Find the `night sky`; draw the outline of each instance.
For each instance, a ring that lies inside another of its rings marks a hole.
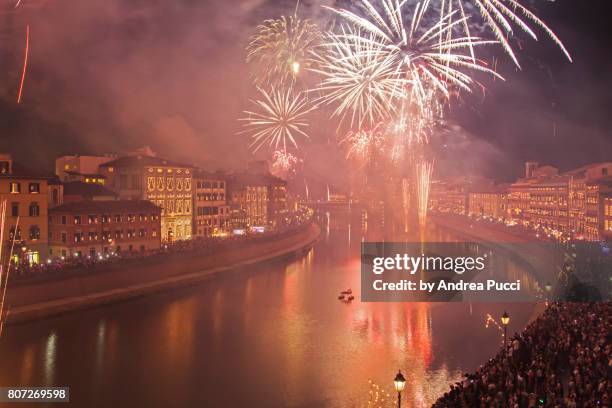
[[[120,152],[147,145],[168,158],[193,162],[211,169],[239,167],[252,156],[247,150],[247,136],[238,134],[241,111],[249,107],[248,97],[253,94],[243,49],[259,20],[293,12],[294,1],[239,0],[22,0],[22,5],[14,11],[14,1],[0,0],[0,150],[9,152],[32,167],[50,171],[55,156],[62,154]],[[462,96],[448,115],[448,124],[436,142],[440,149],[436,169],[443,175],[455,171],[483,174],[507,181],[521,173],[522,161],[530,159],[567,169],[595,161],[612,160],[612,53],[610,49],[610,0],[536,0],[530,4],[564,42],[575,62],[569,63],[545,34],[538,31],[540,42],[535,42],[521,35],[519,59],[523,70],[517,71],[503,55],[499,55],[498,71],[507,78],[505,82],[482,78],[487,91]],[[332,142],[336,126],[333,122],[313,126],[311,143],[306,148],[305,171],[315,177],[324,177],[343,165],[343,154]],[[26,23],[30,25],[30,58],[22,105],[15,104],[21,70]],[[300,12],[320,21],[328,16],[320,6],[332,1],[304,1]]]

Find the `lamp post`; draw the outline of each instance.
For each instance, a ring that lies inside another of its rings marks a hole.
[[[400,369],[398,372],[394,380],[394,384],[395,388],[398,393],[398,408],[402,407],[401,406],[401,393],[404,389],[406,380],[402,374]]]
[[[501,321],[504,328],[504,348],[508,347],[507,346],[507,327],[509,323],[510,319],[510,318],[506,311],[505,310],[501,318]]]

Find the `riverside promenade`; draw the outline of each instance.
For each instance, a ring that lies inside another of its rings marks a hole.
[[[8,316],[7,320],[8,324],[27,321],[80,309],[108,304],[174,288],[193,285],[211,278],[219,274],[265,262],[283,258],[291,259],[308,251],[318,239],[321,229],[314,223],[310,222],[294,230],[250,241],[231,243],[212,253],[203,254],[196,250],[176,253],[164,254],[138,259],[127,260],[120,264],[111,265],[107,268],[90,273],[85,272],[73,276],[9,286],[7,297]]]

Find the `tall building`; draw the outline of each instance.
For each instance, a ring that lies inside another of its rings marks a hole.
[[[49,210],[49,233],[50,255],[55,258],[72,256],[95,257],[104,257],[114,253],[149,253],[160,249],[160,219],[161,209],[149,201],[138,200],[90,201],[85,200],[65,203]]]
[[[42,262],[47,259],[48,247],[48,224],[47,215],[49,200],[49,182],[54,177],[37,175],[15,164],[10,155],[2,154],[0,158],[0,200],[7,200],[7,211],[3,234],[4,238],[4,253],[8,253],[14,241],[14,254],[13,261],[32,264]]]
[[[116,192],[121,200],[148,200],[161,208],[161,241],[169,241],[189,239],[192,237],[192,217],[193,193],[192,189],[193,175],[193,166],[179,163],[151,156],[135,155],[122,157],[100,165],[100,172],[107,180],[106,187]]]
[[[475,216],[483,216],[495,218],[501,218],[505,219],[508,215],[507,190],[507,185],[500,185],[493,188],[484,189],[480,191],[469,193],[469,214]]]
[[[115,159],[117,155],[104,155],[100,156],[82,155],[65,155],[57,158],[55,164],[55,173],[62,182],[70,182],[79,181],[87,183],[105,184],[105,177],[99,173],[99,166],[104,163]]]
[[[193,174],[194,194],[193,217],[193,233],[195,237],[207,237],[227,233],[229,229],[230,208],[227,204],[227,193],[225,177],[222,173],[211,173],[200,169],[196,169]]]

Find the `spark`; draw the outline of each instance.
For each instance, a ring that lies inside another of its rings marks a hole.
[[[418,163],[416,168],[417,174],[417,187],[418,209],[418,217],[421,230],[425,227],[428,208],[430,187],[431,183],[431,177],[433,169],[433,163],[423,160]]]
[[[470,52],[474,47],[497,43],[497,41],[487,40],[472,36],[461,36],[454,38],[450,35],[460,25],[466,23],[468,17],[457,17],[457,10],[444,14],[430,27],[421,27],[427,21],[423,17],[430,0],[416,4],[409,21],[401,8],[407,3],[393,0],[379,0],[385,12],[381,14],[369,0],[360,0],[365,14],[365,18],[348,10],[326,7],[361,31],[362,40],[378,50],[384,50],[397,72],[411,84],[411,92],[415,98],[424,98],[426,89],[432,86],[442,92],[446,97],[450,96],[450,86],[470,92],[475,82],[474,78],[464,71],[479,71],[503,79],[501,76],[486,66],[485,62],[474,58]]]
[[[21,103],[22,94],[26,75],[28,61],[29,51],[29,33],[30,29],[28,24],[26,27],[26,39],[24,57],[24,61],[22,74],[17,99],[17,104]]]
[[[320,83],[313,91],[321,93],[319,100],[326,104],[338,104],[332,115],[340,118],[341,123],[350,115],[350,126],[372,126],[378,122],[387,119],[394,111],[395,100],[403,95],[408,82],[401,77],[384,47],[376,42],[373,34],[363,34],[358,30],[346,26],[341,28],[339,33],[328,33],[321,48],[313,52],[313,56],[317,63],[317,67],[311,70],[321,75],[322,79]]]
[[[458,11],[462,17],[466,18],[466,9],[470,7],[475,9],[506,53],[512,60],[516,66],[520,67],[515,53],[508,39],[514,36],[513,24],[537,42],[537,37],[529,23],[543,30],[560,49],[568,60],[573,61],[570,54],[556,34],[539,17],[516,0],[441,0],[440,7],[441,15]],[[471,28],[466,19],[458,28],[462,30],[466,36],[470,37]],[[427,8],[430,2],[425,2]]]
[[[385,131],[391,146],[391,158],[393,162],[397,163],[401,161],[413,146],[427,144],[434,132],[436,126],[442,118],[443,112],[441,104],[435,99],[435,88],[427,89],[423,99],[407,98],[402,99],[401,103],[396,115],[386,124]],[[426,102],[421,105],[422,100]]]
[[[247,48],[247,63],[255,63],[258,67],[258,73],[255,78],[257,84],[277,84],[295,81],[303,68],[310,66],[312,62],[308,52],[318,45],[321,38],[321,33],[316,24],[307,19],[303,20],[294,15],[287,18],[283,16],[277,19],[270,19],[265,21],[257,27],[257,32],[251,38]]]
[[[289,152],[282,150],[278,150],[273,153],[273,158],[272,171],[275,175],[284,176],[283,179],[290,174],[294,169],[299,160],[295,155]]]
[[[310,106],[307,99],[302,92],[295,93],[290,86],[285,89],[272,89],[271,93],[259,88],[260,99],[251,101],[258,107],[258,111],[244,111],[249,116],[241,119],[246,129],[239,133],[250,132],[253,140],[250,146],[255,153],[264,145],[268,144],[273,149],[287,151],[288,144],[298,149],[298,138],[309,138],[305,131],[308,126],[306,119],[307,114],[317,106]]]
[[[385,139],[381,124],[379,124],[370,129],[362,129],[355,131],[349,131],[341,142],[341,144],[348,144],[348,148],[346,156],[347,159],[352,158],[363,163],[365,165],[371,161],[376,152],[381,151],[384,145]]]

